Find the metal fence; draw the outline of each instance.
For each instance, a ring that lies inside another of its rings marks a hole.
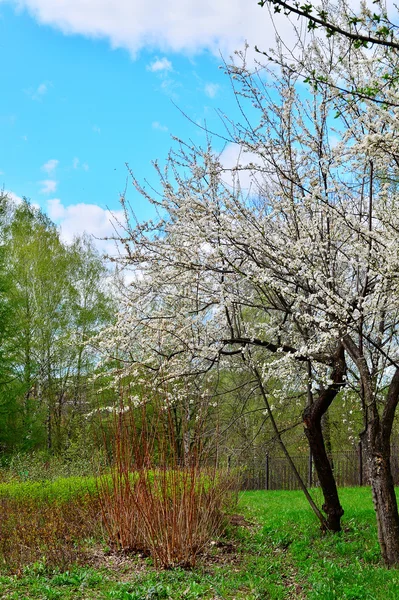
[[[242,490],[294,490],[299,489],[299,484],[286,458],[268,454],[251,461],[249,465],[236,465],[242,467]],[[330,458],[338,487],[367,485],[368,481],[361,443],[357,450],[332,453]],[[318,486],[318,480],[311,455],[291,456],[294,463],[303,480],[309,487]],[[391,456],[391,463],[395,486],[399,484],[399,446],[393,446]]]

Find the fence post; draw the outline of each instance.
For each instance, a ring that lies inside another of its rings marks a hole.
[[[270,472],[270,460],[269,455],[270,454],[266,453],[265,464],[265,489],[268,490],[269,490],[270,484],[269,478]]]
[[[363,486],[363,457],[362,446],[362,442],[360,439],[358,446],[359,466],[359,485],[362,486]]]
[[[228,458],[228,463],[227,468],[228,466],[228,471],[230,471],[231,465],[231,455],[229,455]]]
[[[308,486],[310,489],[313,485],[313,458],[312,453],[313,452],[309,451],[308,471]]]

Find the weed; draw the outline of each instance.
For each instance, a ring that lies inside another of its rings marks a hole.
[[[16,573],[21,573],[24,567],[29,564],[30,576],[35,572],[39,575],[43,574],[43,570],[56,567],[64,569],[78,561],[82,561],[85,556],[82,540],[86,537],[100,534],[98,522],[95,513],[99,510],[97,501],[92,497],[79,496],[71,500],[60,502],[31,499],[0,498],[0,509],[2,516],[0,523],[0,560],[4,569]]]
[[[4,483],[0,483],[0,498],[8,497],[18,500],[26,500],[49,501],[66,502],[78,496],[84,496],[88,494],[94,494],[96,491],[96,479],[93,477],[83,477],[73,476],[75,477],[62,478],[42,482],[32,481],[21,482],[15,481]]]

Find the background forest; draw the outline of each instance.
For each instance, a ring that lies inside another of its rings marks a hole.
[[[85,430],[85,416],[94,402],[95,385],[89,378],[95,373],[96,351],[87,343],[95,333],[112,319],[115,303],[112,293],[107,268],[88,235],[78,238],[70,245],[63,243],[56,227],[47,216],[26,201],[18,205],[14,204],[4,195],[1,200],[1,332],[0,445],[2,458],[6,459],[16,452],[26,453],[43,450],[49,455],[62,453],[76,443]],[[80,449],[87,448],[87,439]]]

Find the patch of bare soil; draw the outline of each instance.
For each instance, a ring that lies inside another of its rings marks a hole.
[[[230,565],[233,567],[241,562],[240,554],[235,543],[231,541],[219,540],[210,544],[198,558],[198,565],[206,572],[211,572],[214,566]]]
[[[198,564],[204,569],[210,571],[212,566],[221,565],[231,565],[233,569],[238,571],[238,567],[242,560],[240,551],[237,542],[234,540],[221,539],[211,542],[199,558]],[[247,529],[253,529],[256,524],[247,520],[243,515],[237,514],[228,515],[228,521],[231,526],[236,527],[244,527]]]
[[[228,520],[230,525],[235,526],[239,526],[244,527],[250,529],[255,526],[255,523],[247,520],[243,515],[237,514],[233,514],[228,516]]]
[[[112,574],[117,575],[121,582],[126,581],[134,574],[140,574],[154,569],[148,563],[145,556],[139,553],[128,552],[124,551],[106,551],[100,547],[95,547],[92,552],[90,558],[89,563],[92,567],[97,569],[104,568]]]
[[[88,563],[96,569],[104,568],[112,574],[125,575],[127,579],[136,574],[141,574],[145,572],[153,571],[156,568],[149,564],[146,557],[141,554],[127,551],[105,551],[100,547],[96,547],[92,552]],[[235,543],[230,541],[222,540],[218,540],[210,543],[201,554],[198,555],[197,566],[209,571],[212,566],[228,564],[234,565],[239,564],[240,560],[239,552]]]

